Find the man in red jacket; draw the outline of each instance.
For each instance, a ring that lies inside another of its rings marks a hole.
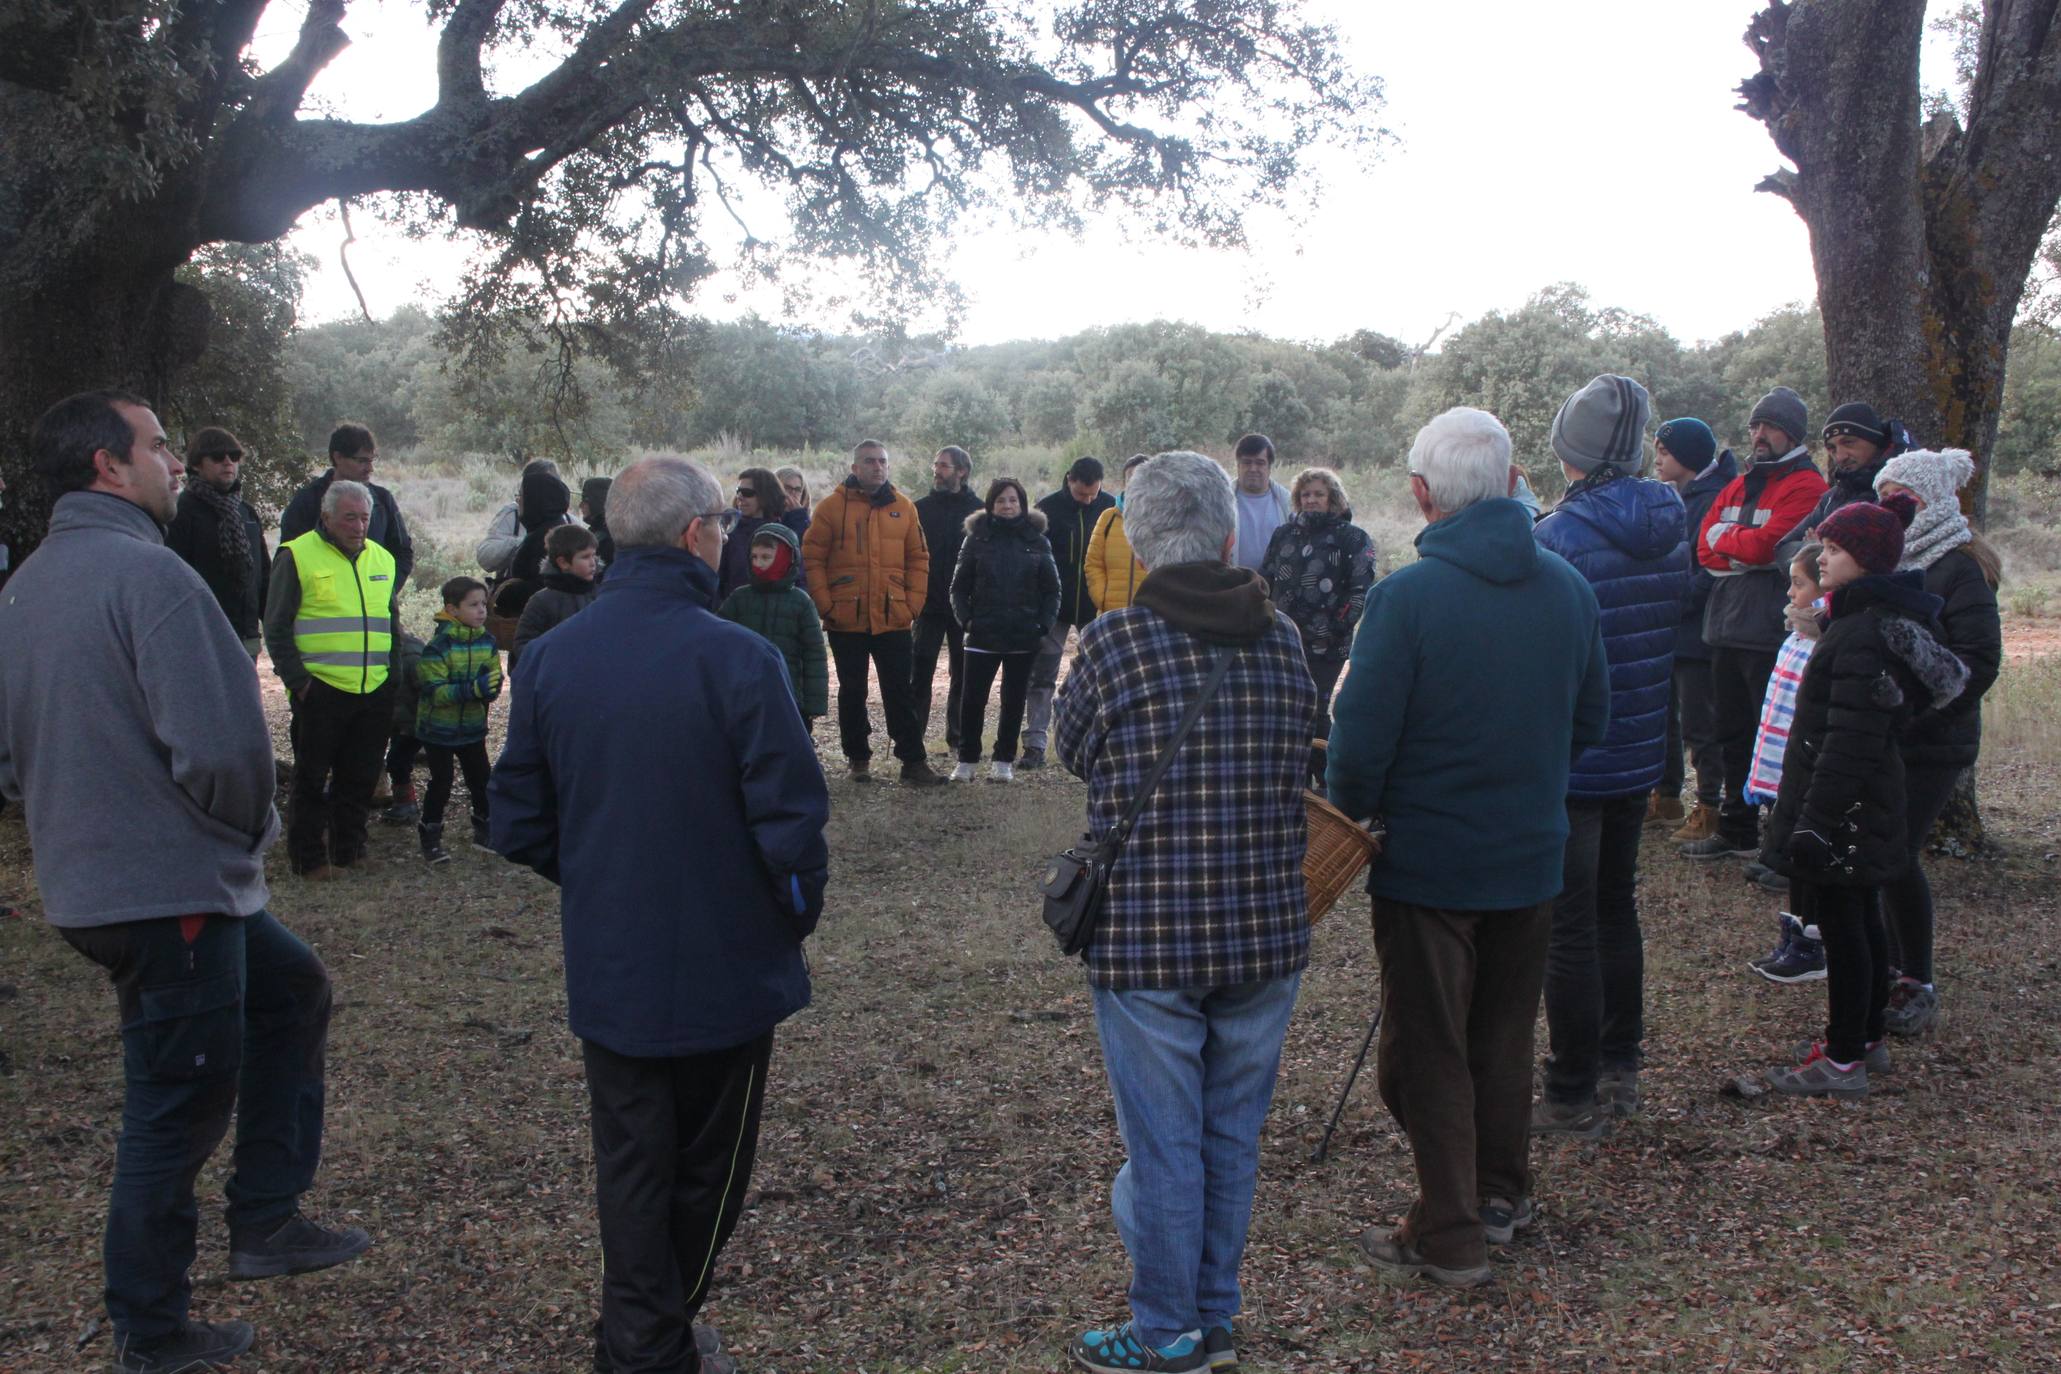
[[[1758,402],[1749,419],[1751,453],[1747,469],[1724,488],[1705,517],[1695,549],[1700,564],[1717,578],[1706,607],[1704,633],[1711,650],[1714,725],[1723,765],[1724,782],[1717,833],[1682,845],[1680,853],[1689,859],[1756,858],[1759,848],[1757,812],[1744,793],[1756,723],[1786,626],[1787,571],[1776,553],[1785,536],[1811,513],[1827,487],[1803,440],[1808,431],[1807,406],[1794,390],[1778,386]]]

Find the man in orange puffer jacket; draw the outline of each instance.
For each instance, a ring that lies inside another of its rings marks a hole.
[[[904,782],[919,786],[941,785],[947,779],[929,768],[911,692],[912,626],[922,612],[928,592],[929,554],[913,501],[888,483],[889,456],[884,444],[867,439],[854,447],[851,475],[816,504],[802,544],[808,587],[824,626],[837,677],[840,742],[854,781],[869,781],[871,752],[866,683],[869,661],[879,678],[886,725]]]

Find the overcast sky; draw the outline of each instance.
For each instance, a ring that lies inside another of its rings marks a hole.
[[[1453,0],[1433,5],[1317,0],[1313,8],[1338,24],[1358,65],[1386,82],[1387,104],[1378,119],[1398,136],[1375,169],[1334,179],[1300,228],[1278,221],[1252,224],[1250,253],[1212,253],[1119,244],[1112,232],[1091,230],[1083,241],[1025,237],[1001,229],[965,235],[953,250],[954,275],[971,296],[960,337],[965,344],[1061,335],[1092,326],[1165,317],[1279,337],[1322,341],[1367,326],[1417,343],[1455,312],[1465,318],[1517,306],[1536,289],[1561,280],[1583,283],[1597,302],[1651,314],[1684,341],[1713,338],[1814,292],[1805,231],[1786,203],[1751,188],[1780,161],[1762,126],[1736,110],[1733,89],[1752,67],[1741,39],[1753,0],[1594,0],[1572,7],[1517,0]],[[391,1],[353,4],[345,25],[354,40],[311,92],[324,109],[356,119],[407,119],[434,97],[433,43],[418,6]],[[375,316],[412,301],[431,303],[465,258],[462,244],[413,241],[359,213],[352,261]],[[340,231],[332,208],[304,219],[295,240],[322,263],[309,282],[305,313],[310,322],[355,314],[357,306],[336,263]],[[270,9],[258,48],[262,59],[289,45],[304,8],[285,2]],[[720,284],[694,303],[711,315],[778,314],[777,299],[726,299]]]

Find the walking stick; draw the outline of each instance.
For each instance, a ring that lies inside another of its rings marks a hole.
[[[1381,1023],[1382,1008],[1378,1005],[1365,1038],[1342,1089],[1334,1111],[1319,1143],[1310,1157],[1312,1163],[1323,1163],[1328,1157],[1328,1147],[1341,1118],[1351,1091]]]

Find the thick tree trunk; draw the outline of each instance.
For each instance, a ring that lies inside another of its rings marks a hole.
[[[1918,66],[1926,9],[1925,0],[1777,0],[1755,18],[1746,38],[1761,66],[1741,87],[1742,109],[1766,124],[1779,151],[1794,163],[1760,185],[1790,200],[1809,230],[1826,340],[1829,381],[1834,401],[1866,400],[1902,420],[1926,446],[1967,448],[1978,461],[1978,476],[1962,499],[1978,520],[1985,514],[1989,458],[1997,429],[2011,325],[2061,188],[2061,39],[2060,0],[1988,0],[1966,131],[1948,114],[1922,124]]]
[[[1959,858],[1975,857],[1987,852],[1986,832],[1978,803],[1976,769],[1971,767],[1958,778],[1948,801],[1927,842],[1929,849]]]

